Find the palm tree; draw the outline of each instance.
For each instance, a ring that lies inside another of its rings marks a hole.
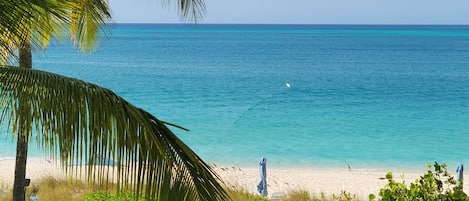
[[[75,171],[81,170],[81,164],[73,169],[67,166],[73,162],[85,161],[89,164],[98,164],[103,156],[118,163],[117,167],[112,167],[110,163],[103,163],[98,166],[89,165],[86,172],[89,180],[103,183],[117,180],[118,189],[125,187],[133,188],[139,196],[144,193],[150,200],[220,200],[228,198],[219,182],[219,178],[206,164],[166,127],[167,123],[160,120],[147,112],[132,105],[109,90],[82,81],[32,69],[31,49],[45,48],[51,37],[68,30],[74,43],[83,51],[92,50],[96,45],[95,40],[100,27],[111,18],[106,2],[102,0],[47,1],[35,0],[1,0],[0,5],[0,57],[4,61],[12,57],[17,59],[20,68],[4,66],[0,67],[0,104],[2,109],[0,123],[7,124],[12,135],[17,135],[17,154],[13,200],[25,200],[24,187],[28,142],[31,137],[36,137],[41,147],[53,156],[60,158],[61,164],[67,170]],[[178,4],[182,17],[197,19],[205,6],[201,0],[179,0]],[[18,56],[12,54],[18,50]],[[37,135],[31,134],[34,129]]]
[[[32,50],[31,45],[34,44],[45,48],[50,39],[52,34],[63,33],[64,25],[69,25],[72,40],[76,41],[79,48],[85,50],[90,49],[92,42],[96,37],[96,33],[100,24],[111,17],[105,1],[67,1],[63,0],[57,1],[38,1],[26,2],[23,0],[18,0],[14,6],[10,6],[12,2],[1,2],[12,10],[5,10],[5,16],[13,16],[8,21],[13,23],[16,26],[10,31],[9,27],[4,28],[5,33],[3,38],[5,42],[3,44],[8,45],[7,52],[12,52],[12,49],[16,48],[18,52],[18,62],[20,68],[32,68]],[[18,112],[17,151],[15,169],[15,176],[13,188],[13,200],[24,200],[25,190],[24,186],[25,182],[28,142],[31,135],[31,128],[28,123],[30,120],[27,113],[32,109],[25,101],[19,101]],[[11,33],[22,33],[18,36]],[[21,21],[14,21],[19,18]]]

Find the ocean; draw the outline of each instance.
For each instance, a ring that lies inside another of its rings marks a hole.
[[[469,26],[322,25],[282,25],[150,24],[114,24],[109,27],[101,39],[99,47],[91,54],[80,54],[69,41],[53,41],[45,53],[37,52],[32,63],[35,68],[77,78],[109,88],[135,105],[148,111],[163,120],[188,128],[189,132],[171,129],[208,163],[255,167],[263,156],[267,158],[269,165],[279,167],[323,168],[348,167],[368,169],[386,167],[419,168],[436,161],[454,166],[469,161]],[[10,139],[1,138],[0,157],[14,157],[15,143]],[[39,149],[30,149],[30,157],[43,155]]]

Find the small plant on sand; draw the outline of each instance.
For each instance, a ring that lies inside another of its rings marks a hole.
[[[352,194],[345,191],[342,191],[341,194],[337,195],[334,194],[332,197],[332,200],[341,201],[357,201],[359,200],[358,196],[354,194],[352,196]]]
[[[422,176],[409,186],[405,185],[405,180],[401,183],[395,181],[391,172],[386,175],[386,179],[388,179],[388,183],[380,190],[379,195],[381,196],[381,200],[392,201],[399,200],[452,200],[469,201],[468,196],[462,191],[462,185],[456,186],[456,180],[448,173],[446,164],[440,165],[436,162],[433,166],[433,171],[430,164],[427,165],[429,170],[426,174]],[[370,200],[374,200],[376,197],[374,194],[370,195]]]

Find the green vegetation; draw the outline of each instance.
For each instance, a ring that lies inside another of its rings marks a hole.
[[[469,201],[468,196],[463,191],[461,186],[456,186],[456,180],[448,173],[446,164],[440,165],[436,162],[435,162],[433,171],[431,165],[428,165],[429,170],[426,174],[422,176],[409,186],[405,185],[405,181],[399,183],[394,180],[391,171],[386,175],[386,179],[388,179],[388,183],[380,190],[379,195],[381,196],[381,200],[391,201],[410,200],[450,200]],[[374,195],[370,195],[370,200],[374,200],[376,196]]]
[[[242,189],[232,189],[228,190],[229,197],[234,201],[268,201],[270,200],[258,194],[253,194],[246,191]]]
[[[469,201],[469,197],[462,191],[462,187],[456,185],[456,180],[448,173],[446,164],[440,165],[436,163],[432,166],[428,165],[429,170],[414,182],[407,185],[405,181],[399,182],[395,181],[391,172],[386,175],[388,182],[380,191],[378,195],[370,195],[369,200],[401,201],[426,200],[448,200]],[[141,201],[146,200],[143,196],[139,196],[132,191],[124,189],[119,192],[115,190],[115,184],[105,185],[96,184],[92,185],[75,180],[66,181],[56,179],[52,177],[47,177],[27,188],[27,197],[29,197],[34,189],[38,190],[37,194],[41,200],[58,200],[81,201]],[[307,190],[294,190],[288,192],[280,201],[359,201],[358,196],[345,191],[332,195],[326,195],[322,193],[319,195],[311,195]],[[233,187],[226,190],[232,201],[268,201],[269,199],[260,195],[251,193],[239,188]],[[0,194],[0,201],[11,201],[11,192],[8,194]],[[0,189],[5,189],[7,185],[0,185]]]
[[[321,195],[317,196],[311,195],[308,191],[302,190],[292,190],[294,191],[289,191],[281,201],[357,201],[359,200],[357,195],[353,195],[350,193],[343,191],[339,194],[336,194],[328,196],[322,193]],[[268,201],[268,199],[257,194],[253,194],[242,190],[230,190],[229,194],[233,201]]]
[[[312,200],[310,193],[306,191],[300,190],[295,190],[290,192],[289,192],[286,197],[283,201],[308,201]]]
[[[147,200],[142,197],[137,197],[134,193],[130,192],[122,192],[119,194],[113,194],[106,192],[102,191],[98,191],[96,192],[92,192],[87,195],[84,199],[81,199],[81,201],[133,201],[137,199],[139,201],[144,201]]]
[[[29,198],[33,189],[37,190],[37,194],[41,200],[57,200],[55,201],[64,200],[79,200],[85,197],[89,193],[93,192],[95,190],[99,190],[99,186],[95,186],[94,190],[91,186],[79,181],[70,181],[60,180],[53,177],[46,177],[36,182],[32,182],[30,187],[26,187],[26,198]],[[0,197],[0,201],[10,201],[12,198],[12,193],[11,189],[3,189],[9,193],[4,194]]]
[[[31,197],[32,191],[36,191],[38,196],[42,200],[55,200],[60,201],[64,200],[75,201],[142,201],[146,200],[141,196],[140,199],[136,199],[137,197],[135,193],[131,191],[126,191],[116,192],[113,185],[104,186],[96,184],[94,185],[90,185],[78,180],[68,180],[57,179],[53,177],[47,177],[38,181],[38,182],[27,188],[26,195],[27,198]],[[9,194],[0,195],[0,201],[11,201],[11,190]]]
[[[113,185],[90,185],[77,180],[69,180],[69,181],[57,179],[53,177],[47,177],[38,181],[27,188],[26,196],[28,199],[32,191],[37,190],[37,194],[40,200],[53,200],[84,201],[145,201],[144,197],[137,197],[136,194],[131,191],[126,191],[116,192]],[[327,196],[323,194],[319,196],[311,196],[308,191],[300,190],[288,192],[282,201],[355,201],[359,199],[354,195],[349,194],[351,193],[342,192],[338,195]],[[234,201],[270,201],[265,197],[256,194],[250,193],[242,189],[228,189],[227,191],[230,198]],[[11,201],[12,194],[11,189],[6,189],[3,185],[2,189],[10,192],[6,194],[0,194],[0,201]]]

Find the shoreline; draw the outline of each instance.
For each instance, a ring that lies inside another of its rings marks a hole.
[[[389,171],[393,172],[394,179],[398,182],[402,181],[401,175],[404,175],[404,181],[408,184],[413,182],[422,175],[426,173],[426,169],[418,170],[414,169],[404,170],[397,168],[386,171],[376,168],[363,169],[333,168],[325,168],[313,167],[309,168],[289,167],[269,167],[267,164],[267,171],[268,197],[274,195],[286,195],[288,192],[301,190],[309,192],[311,196],[320,196],[323,194],[326,196],[338,195],[343,191],[357,196],[361,200],[368,200],[369,194],[373,194],[378,195],[379,191],[388,182],[385,176]],[[223,165],[211,164],[212,169],[216,172],[227,187],[246,191],[258,195],[257,190],[257,185],[260,180],[259,171],[258,167],[244,167],[232,165]],[[66,178],[67,176],[61,168],[59,164],[52,160],[45,158],[29,158],[27,165],[27,178],[31,180],[31,185],[34,185],[34,180],[49,176],[60,178]],[[0,161],[0,183],[3,190],[13,187],[15,158],[2,158]],[[451,175],[455,176],[455,172],[449,167],[449,171]],[[464,189],[469,189],[469,183],[464,183]]]

